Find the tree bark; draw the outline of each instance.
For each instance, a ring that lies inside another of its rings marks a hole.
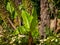
[[[48,0],[40,0],[40,9],[41,7],[40,13],[41,17],[40,15],[41,20],[41,24],[39,28],[41,28],[39,30],[41,37],[42,38],[46,38],[45,29],[45,28],[47,25],[49,29],[49,23],[50,25],[49,20],[51,18],[49,18],[48,5]]]

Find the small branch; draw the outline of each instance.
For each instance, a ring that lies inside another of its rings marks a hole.
[[[16,30],[16,28],[13,24],[11,20],[7,17],[8,20],[13,29]]]

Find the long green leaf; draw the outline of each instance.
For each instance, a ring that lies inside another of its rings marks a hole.
[[[26,28],[30,28],[30,24],[33,18],[34,17],[30,16],[30,14],[24,10],[22,10],[22,17],[24,25]]]
[[[12,15],[13,10],[14,12],[14,7],[12,6],[10,2],[7,2],[6,8]]]
[[[32,13],[33,18],[31,23],[30,28],[32,30],[36,30],[37,28],[38,21],[37,18],[37,13],[35,8],[33,8]]]

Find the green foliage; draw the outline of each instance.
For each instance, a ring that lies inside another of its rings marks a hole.
[[[6,8],[10,15],[11,19],[13,19],[17,17],[18,13],[17,12],[11,3],[12,2],[7,2]]]
[[[0,1],[1,3],[0,4],[4,4],[5,7],[4,8],[7,10],[7,13],[9,13],[9,17],[11,20],[17,17],[18,13],[19,15],[22,18],[22,25],[21,26],[17,26],[16,30],[12,29],[10,26],[10,24],[9,23],[7,23],[8,21],[2,20],[2,17],[0,16],[0,25],[3,27],[3,32],[2,33],[3,36],[1,36],[1,34],[0,34],[0,45],[28,45],[28,38],[30,38],[28,37],[29,35],[28,36],[29,32],[31,32],[32,36],[34,40],[33,40],[36,45],[38,43],[37,40],[39,40],[39,32],[38,32],[38,15],[40,15],[40,0],[31,0],[31,3],[33,4],[33,9],[32,10],[31,16],[30,13],[28,13],[22,4],[19,6],[16,9],[15,6],[13,6],[16,0],[4,0],[4,1],[2,0]],[[46,32],[47,38],[46,39],[43,39],[43,41],[40,41],[40,45],[60,45],[60,38],[59,37],[60,35],[58,35],[52,32],[53,31],[48,28],[47,26],[45,31]],[[58,18],[60,18],[60,0],[53,0],[52,4],[53,3],[53,6],[55,6],[58,9],[58,13],[57,16]],[[26,35],[26,37],[20,37],[20,33],[21,35]],[[52,0],[48,0],[48,1],[52,1]],[[21,11],[21,15],[19,11]],[[14,3],[11,2],[14,1]],[[27,6],[27,3],[26,6]],[[18,9],[18,8],[20,8]],[[18,11],[18,10],[20,10]],[[13,21],[12,22],[13,23]],[[23,1],[24,1],[24,0]],[[18,2],[17,2],[18,3]],[[25,4],[24,4],[25,5]],[[29,4],[28,5],[29,5]],[[3,12],[3,11],[2,11]],[[5,14],[5,13],[4,13]],[[54,14],[53,14],[54,15]],[[38,45],[39,45],[39,44]]]
[[[14,33],[16,34],[16,35],[20,33],[21,34],[29,34],[27,33],[31,32],[33,37],[37,37],[39,35],[37,26],[38,26],[37,14],[35,8],[33,8],[32,13],[32,15],[30,15],[27,11],[23,10],[22,11],[21,18],[22,16],[23,22],[22,21],[23,25],[18,27],[17,30],[16,29]]]
[[[36,10],[37,16],[41,15],[40,14],[40,9],[39,11],[40,7],[40,0],[30,0],[33,2],[31,2]]]
[[[60,4],[59,6],[60,3],[60,0],[53,0],[55,5],[55,7],[60,8]]]
[[[30,30],[32,31],[32,36],[35,37],[36,36],[37,37],[39,35],[37,26],[38,26],[37,14],[36,9],[34,7],[32,10],[32,14],[33,18],[30,26]]]
[[[45,31],[47,38],[42,40],[40,40],[40,44],[43,45],[60,45],[60,37],[59,39],[60,35],[59,37],[60,34],[57,34],[52,31],[54,30],[50,30],[47,26],[45,29]]]
[[[46,36],[53,36],[54,34],[53,30],[49,29],[46,25],[45,30]]]
[[[10,2],[7,2],[6,8],[12,15],[13,10],[14,12],[14,7],[12,6]]]
[[[59,35],[51,36],[50,36],[43,40],[40,40],[40,44],[45,45],[60,45],[60,38],[59,37],[60,33]]]
[[[36,29],[37,27],[38,22],[37,17],[36,9],[33,8],[32,13],[33,18],[31,23],[30,27],[32,31]]]
[[[29,29],[27,29],[23,26],[19,26],[21,27],[18,27],[18,29],[21,35],[22,34],[29,34],[26,32],[29,32]]]
[[[26,28],[30,28],[30,25],[33,17],[28,13],[24,10],[22,10],[22,13],[23,23]]]

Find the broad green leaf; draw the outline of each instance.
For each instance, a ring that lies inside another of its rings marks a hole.
[[[18,14],[17,13],[16,11],[13,11],[11,17],[12,19],[16,18]]]
[[[13,10],[14,12],[14,7],[12,6],[10,2],[7,2],[6,8],[12,15]]]
[[[30,24],[33,18],[29,13],[24,10],[22,10],[22,17],[24,25],[26,28],[30,28]]]
[[[6,8],[10,13],[11,11],[11,4],[8,2],[6,6]]]
[[[14,18],[16,18],[18,14],[15,10],[15,13]]]
[[[27,30],[24,26],[20,26],[19,28],[18,26],[18,29],[21,35],[22,34],[27,34],[29,32],[28,29]]]
[[[37,13],[35,8],[33,8],[32,13],[33,18],[31,23],[30,28],[31,30],[35,30],[37,27],[38,22],[37,17]]]
[[[27,12],[26,13],[26,16],[28,20],[29,24],[30,25],[32,21],[33,18],[34,17]]]

